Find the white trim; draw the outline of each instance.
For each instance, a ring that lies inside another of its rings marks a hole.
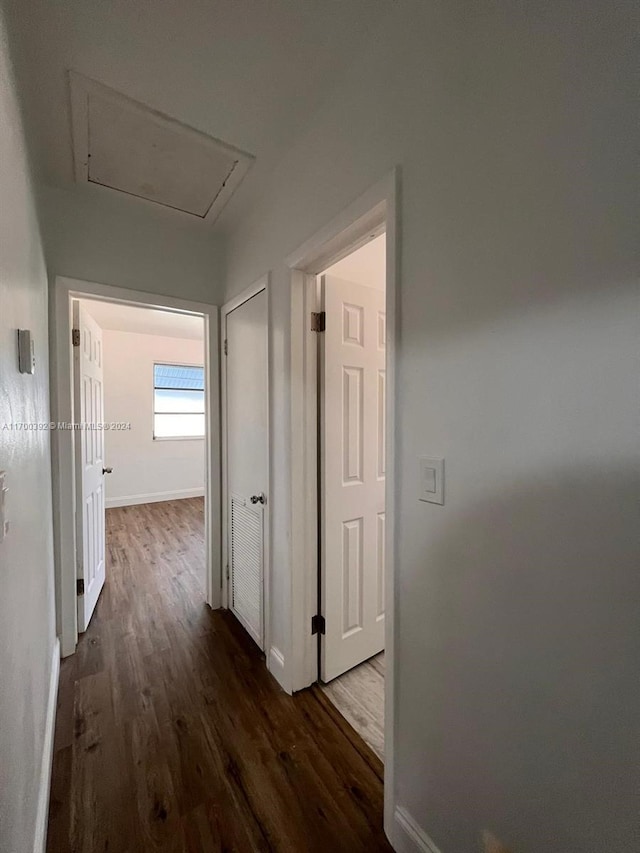
[[[404,807],[396,807],[394,814],[395,823],[397,831],[394,833],[393,844],[396,853],[442,853]]]
[[[235,160],[235,166],[216,195],[206,214],[202,216],[135,195],[139,201],[149,207],[169,209],[186,221],[199,220],[208,224],[213,224],[253,164],[255,156],[176,120],[97,81],[70,70],[69,77],[71,108],[71,123],[75,179],[77,183],[89,184],[89,125],[88,121],[89,95],[93,94],[118,106],[139,115],[161,127],[176,131],[218,152],[222,151]],[[120,190],[100,184],[93,184],[105,192],[123,194]]]
[[[184,499],[205,496],[204,488],[200,487],[199,488],[185,489],[165,492],[161,492],[142,494],[127,495],[119,497],[110,498],[105,501],[106,508],[112,508],[143,504]]]
[[[285,661],[282,652],[274,646],[269,649],[269,654],[267,660],[268,669],[282,687],[284,687],[285,673]]]
[[[220,461],[218,308],[213,305],[58,276],[50,293],[51,359],[51,396],[52,420],[56,422],[73,422],[71,315],[71,299],[76,298],[124,303],[179,313],[198,315],[204,318],[205,414],[207,433],[205,443],[205,506],[206,576],[206,601],[213,608],[220,607]],[[55,558],[57,632],[60,639],[62,656],[66,657],[75,651],[78,637],[76,605],[76,571],[74,430],[55,430],[52,436],[53,510]]]
[[[387,568],[386,575],[385,599],[388,603],[385,615],[385,709],[384,737],[385,745],[384,824],[387,834],[392,833],[393,813],[396,802],[395,745],[397,741],[397,719],[395,711],[398,701],[395,675],[399,664],[399,645],[396,641],[396,615],[398,611],[398,592],[399,582],[396,540],[396,492],[398,488],[396,465],[397,356],[400,344],[399,297],[401,282],[401,178],[400,169],[396,167],[388,177],[385,197],[386,215],[386,325],[387,347],[386,386],[386,490],[385,494],[386,530],[386,544],[385,563]]]
[[[152,436],[152,441],[156,442],[173,441],[201,441],[205,439],[205,435],[189,436],[188,435],[182,436],[156,436]]]
[[[55,726],[60,665],[60,644],[57,637],[53,646],[45,722],[45,728],[39,785],[33,853],[45,853],[52,767]]]
[[[318,370],[316,333],[310,332],[309,315],[319,309],[316,276],[292,269],[291,309],[292,313],[291,344],[291,551],[291,663],[288,673],[289,692],[304,688],[315,682],[318,678],[316,644],[310,633],[311,618],[317,612],[317,582],[318,560],[317,544],[318,524],[317,489],[317,374]]]
[[[267,273],[258,279],[251,285],[247,287],[224,304],[221,309],[221,319],[243,304],[251,298],[263,290],[268,289],[270,281],[270,273]]]
[[[385,208],[388,200],[388,177],[368,190],[325,226],[313,235],[286,258],[285,263],[291,269],[299,269],[309,273],[318,274],[339,261],[384,231]]]
[[[227,572],[229,559],[228,548],[228,481],[227,458],[227,385],[225,355],[224,350],[226,339],[226,323],[228,315],[260,292],[265,291],[267,299],[267,405],[268,414],[267,427],[267,501],[264,507],[263,525],[264,545],[263,610],[263,650],[270,650],[271,624],[271,518],[270,503],[271,497],[270,486],[272,481],[271,454],[272,417],[271,412],[271,372],[272,358],[270,273],[267,273],[222,306],[220,313],[221,404],[220,408],[221,428],[221,495],[222,589],[221,596],[222,606],[230,609]]]
[[[386,417],[386,456],[387,466],[385,502],[386,522],[386,582],[385,647],[387,663],[385,677],[385,742],[384,827],[389,838],[394,830],[395,786],[395,724],[396,690],[394,674],[396,669],[395,616],[397,607],[395,491],[397,487],[395,471],[396,443],[396,374],[398,338],[399,245],[400,223],[399,208],[400,168],[394,168],[387,176],[365,193],[288,257],[291,279],[291,521],[291,615],[290,660],[287,682],[291,691],[303,689],[316,680],[316,639],[311,633],[309,613],[317,588],[317,535],[318,513],[314,471],[317,457],[316,366],[316,341],[307,318],[316,294],[312,282],[317,274],[384,229],[386,233],[387,394]]]

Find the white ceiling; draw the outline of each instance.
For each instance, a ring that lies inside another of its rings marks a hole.
[[[218,222],[222,228],[234,222],[248,205],[252,189],[276,165],[292,135],[301,130],[386,11],[393,6],[392,0],[164,0],[160,2],[135,2],[131,0],[7,0],[12,6],[13,28],[23,48],[16,53],[19,78],[23,83],[29,127],[35,138],[34,149],[44,182],[66,187],[74,182],[67,72],[72,69],[196,129],[257,156],[256,163]],[[143,205],[142,201],[123,197],[123,203]],[[94,192],[109,192],[96,186]]]
[[[144,308],[116,303],[109,303],[90,300],[81,300],[82,304],[102,329],[196,340],[202,340],[204,336],[203,318],[149,308]]]
[[[386,284],[386,234],[381,234],[326,270],[326,274],[335,276],[344,280],[353,282],[379,290],[384,291]]]

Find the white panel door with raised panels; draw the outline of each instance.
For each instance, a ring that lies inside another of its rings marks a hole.
[[[229,585],[229,604],[232,611],[260,648],[264,650],[264,560],[266,495],[268,484],[268,365],[267,338],[267,292],[263,289],[227,314],[225,331],[226,349],[225,365],[226,376],[227,494]]]
[[[327,682],[384,649],[385,457],[385,361],[386,329],[384,292],[326,275],[321,281],[323,304],[326,315],[326,330],[321,337],[321,548],[321,611],[325,618],[325,633],[322,638],[321,679]]]
[[[81,426],[76,433],[75,450],[76,478],[76,554],[79,591],[77,602],[79,632],[86,631],[105,579],[105,523],[104,432],[94,426],[104,421],[103,398],[103,363],[102,330],[77,299],[73,304],[73,325],[80,333],[79,345],[74,347],[74,421]]]

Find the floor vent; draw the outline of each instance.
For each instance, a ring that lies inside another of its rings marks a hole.
[[[251,506],[242,498],[232,495],[231,505],[231,608],[261,648],[263,644],[262,635],[263,544],[263,511],[261,505]]]

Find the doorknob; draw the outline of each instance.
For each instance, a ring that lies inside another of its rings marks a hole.
[[[265,494],[261,492],[259,495],[255,495],[251,496],[250,501],[251,503],[255,505],[255,504],[260,503],[264,505],[266,502],[266,498]]]
[[[111,467],[103,467],[102,471],[103,475],[106,474],[110,474],[113,472],[113,468]]]

